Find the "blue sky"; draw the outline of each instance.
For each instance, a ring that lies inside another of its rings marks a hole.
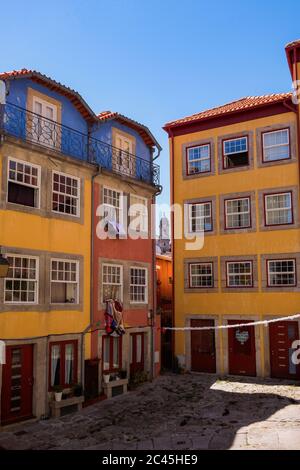
[[[161,128],[165,122],[245,96],[291,90],[291,82],[284,51],[284,44],[300,37],[299,21],[300,13],[300,2],[295,0],[252,1],[152,0],[53,0],[49,2],[15,0],[11,5],[7,2],[1,2],[1,40],[0,69],[4,71],[23,67],[36,69],[79,91],[96,113],[108,109],[118,111],[149,126],[163,147],[160,163],[161,167],[161,179],[164,189],[160,202],[169,202],[169,156],[167,136]]]

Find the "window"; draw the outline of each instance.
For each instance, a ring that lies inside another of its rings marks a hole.
[[[126,175],[130,176],[134,173],[135,159],[133,152],[133,138],[125,136],[125,135],[117,133],[115,136],[115,144],[117,148],[114,153],[113,164],[114,169]]]
[[[288,259],[286,260],[267,260],[268,280],[268,287],[285,286],[296,286],[296,264],[294,259]]]
[[[78,262],[69,260],[51,259],[51,303],[54,304],[75,303],[76,305],[78,302],[79,286],[79,275]]]
[[[55,212],[66,214],[74,216],[79,217],[80,209],[80,179],[61,173],[53,172],[52,189],[52,210]]]
[[[227,287],[253,287],[252,265],[252,261],[246,261],[244,262],[226,262],[227,278]]]
[[[147,268],[139,268],[131,267],[130,270],[130,303],[146,303],[148,299],[147,298]]]
[[[212,231],[212,203],[210,202],[203,203],[189,204],[189,233],[199,232],[203,230],[206,231]]]
[[[132,218],[131,224],[132,228],[138,232],[148,233],[148,200],[142,197],[134,195],[130,195],[130,205],[129,214]]]
[[[34,96],[33,99],[33,112],[35,113],[32,118],[32,136],[33,140],[43,145],[50,147],[55,147],[58,142],[58,129],[56,125],[57,117],[57,107],[51,103],[45,100],[43,100]]]
[[[263,161],[265,162],[283,160],[290,158],[289,135],[289,131],[290,130],[286,129],[279,130],[265,133],[262,134],[263,140]]]
[[[40,167],[29,163],[17,160],[9,159],[8,162],[8,189],[7,200],[8,202],[25,206],[37,208],[39,207],[40,188]]]
[[[59,385],[66,388],[77,382],[77,370],[78,362],[77,357],[78,344],[77,339],[73,341],[61,342],[50,343],[50,361],[49,368],[50,366],[49,374],[50,378],[49,383],[51,389],[54,387]]]
[[[204,145],[191,147],[187,148],[187,174],[189,175],[193,174],[211,172],[210,147],[209,143]]]
[[[122,196],[123,196],[122,192],[111,189],[104,187],[103,190],[103,200],[104,208],[107,220],[113,222],[118,223],[122,222]]]
[[[240,137],[242,138],[237,138],[223,141],[223,165],[225,169],[235,167],[244,166],[249,164],[248,153],[248,137]]]
[[[104,336],[103,339],[103,352],[102,356],[103,360],[103,371],[110,371],[117,370],[121,368],[122,360],[122,337]]]
[[[292,202],[292,195],[291,191],[286,193],[282,193],[269,195],[265,195],[265,221],[267,226],[272,225],[280,225],[291,224],[293,223]]]
[[[7,259],[10,265],[7,278],[5,280],[5,291],[4,295],[5,303],[26,304],[36,304],[38,301],[38,258],[34,257],[14,255],[7,255]]]
[[[214,283],[213,276],[213,267],[212,263],[192,263],[189,265],[190,287],[193,288],[200,288],[213,287]]]
[[[102,264],[102,282],[103,302],[110,299],[117,300],[122,300],[123,296],[123,267],[119,265],[107,264]]]
[[[251,226],[250,198],[249,196],[245,198],[241,198],[225,200],[225,229],[246,228]]]

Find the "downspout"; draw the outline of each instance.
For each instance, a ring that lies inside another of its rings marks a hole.
[[[156,240],[155,236],[152,240],[152,303],[151,326],[151,380],[153,380],[155,376],[155,357],[154,359],[155,351],[155,331],[157,306],[156,303]],[[151,204],[155,206],[156,204],[156,196],[160,195],[162,191],[161,186],[152,196]],[[152,162],[159,157],[162,149],[159,147],[157,147],[159,153],[154,157],[152,158]],[[153,232],[153,229],[151,225],[151,230],[149,231],[150,237]],[[156,226],[156,222],[155,217],[152,222]],[[151,214],[152,216],[152,209]],[[156,216],[156,209],[155,214]]]
[[[175,274],[174,276],[175,270],[175,256],[174,225],[174,210],[171,210],[171,242],[172,264],[172,323],[172,327],[174,327],[175,323]],[[171,129],[167,129],[170,139],[171,137],[170,154],[170,175],[171,183],[170,188],[171,192],[170,197],[171,209],[174,203],[174,135]],[[172,362],[174,366],[175,348],[175,333],[173,329],[172,331],[171,347],[172,355]]]
[[[82,359],[81,367],[81,371],[83,390],[85,386],[84,375],[85,368],[84,345],[85,335],[89,332],[93,324],[94,316],[94,231],[95,215],[94,192],[94,184],[95,180],[101,173],[101,167],[98,163],[96,173],[92,175],[91,184],[91,224],[90,247],[90,320],[89,324],[82,333],[81,355]],[[89,340],[92,341],[92,336]],[[89,156],[89,150],[88,153]]]
[[[297,144],[298,156],[297,160],[298,166],[298,171],[299,187],[300,185],[300,123],[299,108],[299,104],[298,102],[295,106],[291,106],[287,101],[284,101],[283,103],[285,107],[291,111],[292,112],[296,113],[297,133]],[[297,87],[298,80],[297,65],[297,54],[296,47],[294,47],[292,52],[293,52],[292,76],[292,78],[293,82],[295,82]]]

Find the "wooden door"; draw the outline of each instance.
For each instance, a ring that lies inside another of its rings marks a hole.
[[[215,330],[191,330],[191,370],[194,371],[199,372],[216,373],[216,364],[215,341]],[[214,326],[214,320],[204,319],[199,320],[191,320],[191,327],[201,327]]]
[[[300,380],[300,365],[293,364],[292,359],[292,355],[295,350],[291,348],[294,341],[299,339],[299,329],[297,321],[281,321],[283,322],[270,323],[269,326],[270,348],[270,357],[271,377],[277,378],[296,379]]]
[[[254,326],[241,326],[243,327],[231,328],[228,329],[228,338],[229,360],[229,373],[235,375],[256,376],[256,360],[255,337],[255,331]],[[229,320],[227,324],[248,323],[251,321]]]
[[[131,350],[130,359],[130,374],[133,374],[137,372],[144,371],[144,333],[132,333],[130,336],[130,341],[131,345],[130,346]]]
[[[6,349],[6,363],[3,367],[1,401],[1,423],[6,424],[32,417],[33,372],[33,345],[19,345],[17,346],[8,346]]]

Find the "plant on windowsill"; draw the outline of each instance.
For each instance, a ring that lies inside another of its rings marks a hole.
[[[76,397],[81,397],[83,394],[83,389],[82,384],[78,383],[76,384],[72,387],[73,395]]]
[[[148,376],[146,372],[144,371],[137,371],[130,377],[129,388],[132,390],[136,388],[148,380]]]
[[[127,370],[120,370],[119,375],[120,379],[126,379],[127,377]]]
[[[103,375],[103,379],[104,383],[109,383],[110,379],[110,374],[106,374],[108,373],[104,374]]]
[[[56,402],[60,402],[62,399],[63,387],[59,385],[57,385],[53,387],[53,389],[55,400]]]

